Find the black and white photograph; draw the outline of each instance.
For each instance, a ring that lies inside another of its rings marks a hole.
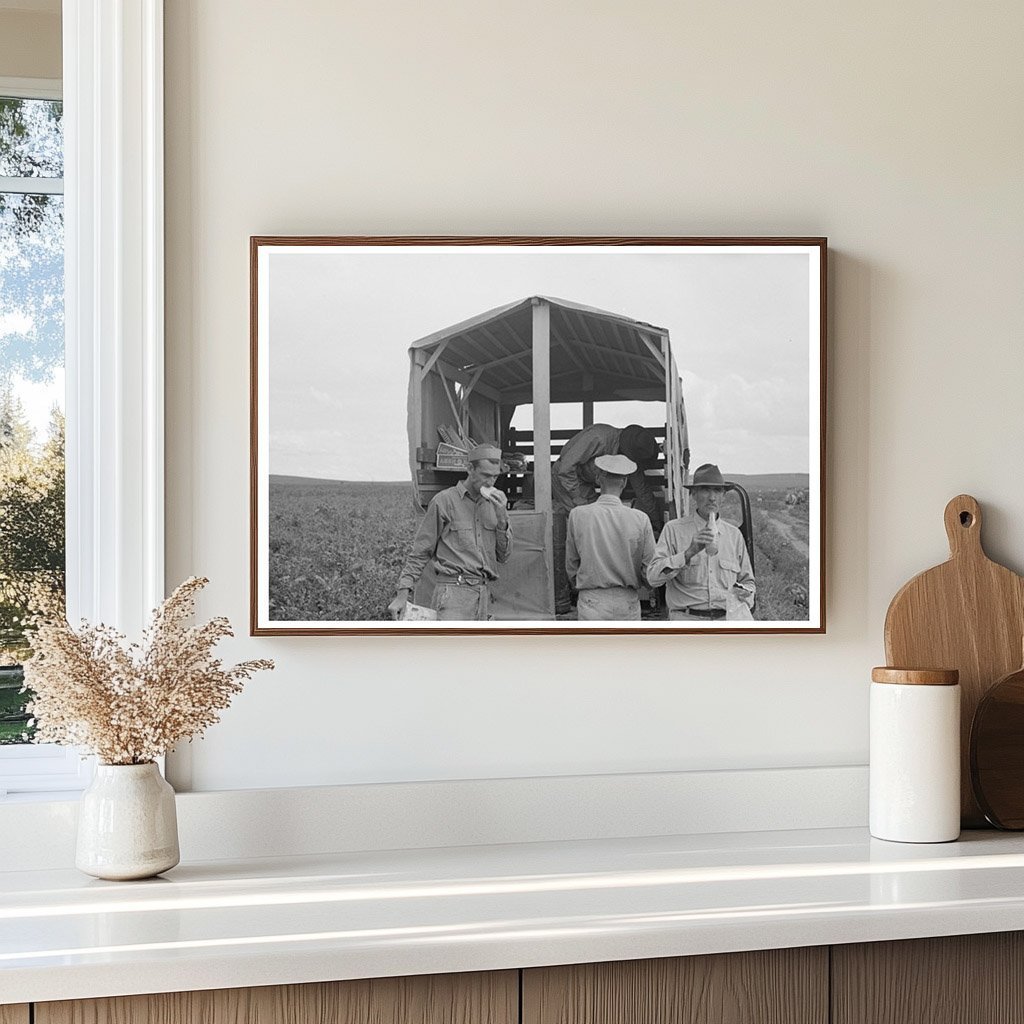
[[[824,239],[256,238],[251,239],[252,325],[252,633],[274,634],[560,632],[824,632],[823,563],[824,310],[826,250]]]

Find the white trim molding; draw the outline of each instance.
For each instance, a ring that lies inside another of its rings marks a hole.
[[[64,183],[62,178],[29,177],[10,177],[0,176],[0,192],[38,195],[42,194],[61,195],[64,190]]]
[[[706,835],[827,828],[866,828],[868,816],[868,766],[846,766],[469,780],[187,793],[177,795],[177,811],[182,853],[186,863],[355,852],[680,835]],[[74,861],[77,802],[0,804],[0,865],[8,871],[70,868]]]
[[[50,799],[60,799],[85,788],[92,779],[94,765],[92,759],[82,756],[76,749],[48,744],[19,744],[0,748],[0,800],[12,793],[50,794]]]
[[[63,0],[66,218],[67,504],[67,592],[69,617],[103,621],[137,637],[150,611],[164,596],[163,531],[163,241],[163,0]]]
[[[63,92],[61,80],[57,79],[0,76],[0,96],[30,99],[61,100]]]

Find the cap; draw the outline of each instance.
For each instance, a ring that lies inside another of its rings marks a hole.
[[[623,476],[628,476],[636,472],[638,468],[637,464],[624,455],[602,455],[595,458],[595,466],[599,469],[611,474]]]
[[[468,452],[468,460],[471,462],[485,460],[501,462],[501,450],[494,445],[486,444],[478,444]]]

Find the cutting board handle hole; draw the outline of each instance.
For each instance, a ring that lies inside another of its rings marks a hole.
[[[973,524],[973,515],[967,511],[961,511],[959,515],[959,519],[962,526],[969,527]]]

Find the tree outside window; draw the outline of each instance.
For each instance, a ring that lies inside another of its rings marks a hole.
[[[24,707],[29,695],[23,693],[20,663],[31,654],[31,630],[26,622],[33,610],[63,606],[65,579],[63,366],[64,354],[64,231],[62,106],[61,101],[0,96],[0,745],[30,741],[32,729]]]

